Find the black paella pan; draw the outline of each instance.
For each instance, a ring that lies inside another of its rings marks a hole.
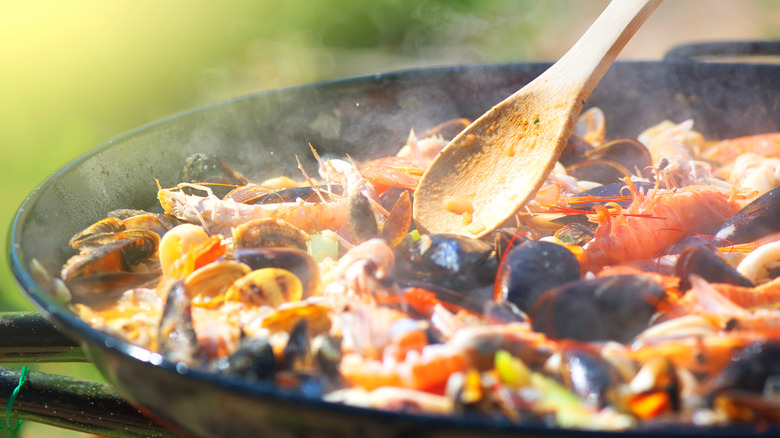
[[[183,367],[87,325],[56,298],[56,291],[30,265],[35,258],[47,273],[56,274],[71,253],[66,243],[72,235],[116,208],[148,208],[156,203],[157,178],[162,186],[174,186],[179,168],[189,155],[200,152],[217,154],[249,178],[297,173],[296,154],[310,170],[315,167],[308,145],[313,144],[321,154],[348,155],[360,160],[390,155],[404,142],[411,128],[420,133],[439,123],[457,117],[475,118],[546,69],[547,63],[452,67],[395,73],[323,83],[251,95],[185,113],[142,128],[102,146],[62,168],[33,191],[20,208],[11,227],[10,248],[14,273],[20,285],[53,325],[80,344],[87,356],[124,398],[154,416],[193,436],[362,436],[382,437],[411,436],[595,436],[591,433],[467,418],[442,418],[375,411],[329,403],[281,391],[270,384],[253,383]],[[640,131],[665,119],[680,121],[693,118],[696,129],[711,139],[780,131],[780,65],[709,63],[672,59],[661,62],[619,62],[612,66],[585,106],[599,106],[606,112],[607,137],[635,137]],[[645,436],[709,435],[740,436],[779,432],[750,426],[704,430],[675,425],[630,431]],[[623,436],[627,433],[597,434]]]

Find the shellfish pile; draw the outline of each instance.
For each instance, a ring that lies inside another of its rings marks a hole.
[[[92,325],[175,362],[221,374],[274,382],[280,389],[339,403],[434,415],[483,416],[500,421],[602,430],[627,429],[660,422],[702,425],[779,421],[780,317],[780,191],[778,184],[780,133],[717,141],[707,140],[687,121],[678,124],[667,121],[646,130],[636,139],[605,140],[604,116],[597,107],[584,113],[555,170],[525,209],[487,237],[418,233],[412,220],[414,189],[426,167],[447,142],[445,131],[458,132],[468,121],[450,121],[421,136],[412,134],[397,154],[358,164],[348,157],[319,159],[317,174],[281,175],[259,182],[250,181],[217,157],[198,153],[183,164],[178,187],[158,189],[159,205],[146,211],[116,210],[70,239],[73,254],[55,281],[75,312]]]

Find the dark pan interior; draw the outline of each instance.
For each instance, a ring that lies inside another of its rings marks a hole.
[[[53,298],[50,284],[31,274],[30,261],[36,258],[49,273],[56,274],[70,253],[66,243],[73,234],[116,208],[148,208],[156,203],[156,178],[163,187],[175,185],[178,169],[186,157],[197,152],[215,153],[252,179],[297,174],[296,154],[311,173],[315,169],[309,143],[321,154],[348,155],[358,160],[393,154],[403,144],[411,128],[419,133],[453,117],[475,118],[542,72],[548,65],[536,64],[455,67],[405,72],[337,81],[257,94],[195,110],[140,129],[100,147],[61,169],[37,188],[22,205],[12,225],[10,242],[13,270],[21,286],[57,327],[82,342],[92,360],[125,397],[165,420],[197,436],[506,436],[590,436],[588,432],[548,429],[538,426],[489,423],[482,419],[425,417],[362,410],[284,394],[267,385],[252,385],[174,366],[158,355],[133,347],[83,323]],[[585,105],[602,107],[607,117],[607,137],[635,136],[644,129],[665,119],[679,122],[692,117],[695,129],[712,138],[780,131],[780,67],[770,65],[642,62],[614,64]],[[688,430],[672,427],[638,432],[644,435],[682,435],[713,434],[740,436],[756,432],[748,429]]]

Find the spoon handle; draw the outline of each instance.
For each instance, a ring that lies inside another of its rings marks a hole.
[[[567,53],[553,66],[549,69],[547,73],[566,79],[570,86],[581,90],[581,96],[583,100],[587,98],[628,41],[644,22],[660,4],[663,0],[613,0],[591,26]]]

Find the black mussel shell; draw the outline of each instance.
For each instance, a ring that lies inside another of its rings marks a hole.
[[[754,424],[773,423],[780,421],[780,344],[775,340],[770,341],[754,343],[741,351],[737,356],[707,383],[704,391],[707,401],[720,411],[728,415],[729,419],[749,422]]]
[[[764,392],[768,384],[778,384],[777,380],[780,376],[780,342],[776,341],[754,343],[744,349],[709,382],[706,389],[711,393],[726,390],[737,390],[758,393]]]
[[[211,183],[210,187],[215,195],[220,198],[226,194],[235,186],[242,186],[248,184],[248,180],[242,175],[236,171],[227,163],[218,157],[214,155],[202,153],[197,153],[187,158],[184,163],[178,175],[178,181],[182,182],[204,184]]]
[[[692,234],[694,235],[687,236],[677,242],[668,248],[665,252],[667,255],[681,254],[685,249],[702,246],[707,246],[713,248],[726,246],[729,244],[725,240],[719,239],[713,236],[698,234]]]
[[[452,234],[423,235],[417,240],[401,247],[397,250],[395,276],[400,281],[419,282],[434,285],[457,292],[469,292],[493,284],[497,270],[497,263],[492,246],[482,241],[464,236]]]
[[[509,301],[501,300],[502,301],[488,300],[484,303],[482,313],[486,320],[494,323],[505,324],[521,322],[526,322],[528,318],[527,314],[521,310],[514,304]]]
[[[324,373],[328,378],[335,379],[340,378],[339,365],[343,355],[342,348],[342,338],[328,334],[320,334],[312,340],[312,347],[313,361],[316,368]]]
[[[716,233],[716,237],[735,244],[747,243],[769,234],[780,231],[780,186],[759,197],[739,211],[726,221]]]
[[[485,308],[485,303],[493,300],[493,289],[492,285],[480,287],[476,287],[467,291],[461,291],[448,289],[439,285],[423,282],[403,279],[399,279],[398,283],[406,292],[412,288],[420,288],[433,294],[437,300],[444,304],[449,310],[464,309],[478,314],[482,314]]]
[[[273,348],[266,338],[244,338],[237,350],[229,356],[215,361],[211,366],[212,370],[224,374],[240,376],[249,380],[272,380],[277,370]]]
[[[650,154],[646,147],[637,141],[630,139],[618,139],[586,152],[583,160],[567,165],[567,173],[577,179],[599,182],[603,184],[611,184],[626,176],[636,175],[641,177],[644,171],[652,165]]]
[[[576,135],[571,135],[568,140],[566,146],[561,154],[558,161],[566,167],[573,165],[585,159],[587,153],[593,150],[594,148],[590,143],[581,137]]]
[[[407,193],[411,200],[413,200],[413,191],[401,188],[395,187],[390,187],[384,192],[379,196],[380,204],[388,212],[392,210],[399,200],[404,193]]]
[[[578,209],[586,210],[590,210],[596,205],[604,205],[609,202],[614,202],[625,208],[629,206],[633,200],[630,190],[625,182],[618,182],[599,186],[583,191],[571,196],[572,202],[571,206]],[[653,183],[637,181],[639,182],[632,182],[637,189],[647,192],[655,187]],[[598,198],[605,198],[601,201],[583,202],[576,202],[578,197],[584,199],[585,197]]]
[[[306,318],[301,318],[293,327],[290,331],[288,341],[283,352],[283,358],[284,370],[303,371],[310,367],[312,360],[312,352],[308,324]]]
[[[572,252],[560,245],[554,243],[541,241],[527,241],[510,249],[501,264],[495,285],[495,296],[513,303],[521,310],[528,313],[532,310],[538,298],[547,291],[568,282],[579,280],[581,276],[581,270],[579,262]]]
[[[675,273],[680,279],[680,290],[683,291],[690,289],[691,285],[689,279],[690,274],[696,274],[711,283],[726,283],[740,286],[753,287],[753,283],[742,275],[721,256],[718,254],[717,250],[710,246],[706,245],[703,246],[691,247],[682,251],[678,259],[675,269]]]
[[[588,405],[600,408],[607,406],[611,398],[616,396],[617,387],[624,382],[619,372],[615,367],[596,353],[577,348],[566,348],[562,353],[562,375],[565,385]]]
[[[378,236],[379,234],[379,225],[374,212],[375,211],[368,198],[358,191],[349,197],[348,214],[348,222],[350,230],[359,243]]]
[[[179,280],[173,283],[168,291],[158,331],[158,352],[176,364],[181,362],[191,365],[199,363],[202,357],[193,324],[191,313],[191,302],[183,281]]]
[[[651,318],[656,311],[656,306],[666,297],[663,287],[648,277],[637,275],[618,275],[568,283],[546,292],[540,297],[531,313],[533,330],[544,333],[553,338],[568,339],[585,342],[614,341],[626,344],[647,327]]]
[[[247,203],[254,204],[274,204],[288,202],[296,202],[299,198],[306,202],[310,202],[315,203],[332,201],[334,196],[339,196],[343,193],[340,185],[332,185],[329,187],[324,186],[316,187],[307,186],[301,187],[297,187],[285,189],[259,196],[251,202]]]

